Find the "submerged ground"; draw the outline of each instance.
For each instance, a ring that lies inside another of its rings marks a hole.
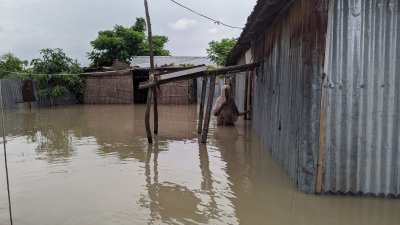
[[[160,106],[160,132],[154,146],[148,147],[144,129],[144,106],[104,105],[100,106],[80,105],[67,107],[13,111],[6,111],[5,121],[14,221],[15,225],[65,225],[80,224],[84,225],[135,224],[263,224],[283,225],[292,224],[316,225],[325,224],[400,225],[400,200],[342,196],[317,196],[300,193],[253,133],[248,122],[239,122],[236,127],[216,127],[212,120],[208,145],[198,145],[196,130],[196,106]],[[5,181],[3,148],[0,157],[0,224],[8,224],[8,210]]]

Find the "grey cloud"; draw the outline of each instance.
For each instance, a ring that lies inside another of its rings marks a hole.
[[[0,54],[9,51],[14,52],[18,57],[29,60],[39,56],[39,49],[50,47],[59,47],[64,49],[71,57],[76,58],[84,65],[88,65],[87,52],[91,51],[90,41],[96,38],[98,31],[112,28],[116,24],[127,26],[133,25],[136,17],[144,17],[144,8],[142,0],[73,0],[66,1],[62,0],[32,0],[26,1],[0,0]],[[149,2],[154,34],[165,35],[170,38],[167,47],[173,55],[204,56],[209,41],[229,37],[238,37],[241,31],[218,26],[207,20],[185,10],[167,0],[148,0]],[[213,18],[224,18],[224,22],[236,26],[243,26],[254,5],[256,0],[247,1],[239,0],[204,0],[200,1],[180,0],[180,2]],[[190,25],[190,29],[179,30],[175,29],[170,25],[183,18],[197,23]],[[218,32],[208,32],[214,28]],[[11,30],[24,32],[8,32]]]

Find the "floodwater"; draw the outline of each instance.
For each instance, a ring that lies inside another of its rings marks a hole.
[[[236,127],[215,127],[215,119],[211,122],[208,145],[198,145],[196,130],[196,106],[160,106],[160,132],[153,146],[148,147],[144,129],[144,106],[105,105],[101,106],[80,105],[67,107],[13,111],[7,111],[5,121],[14,224],[19,225],[56,225],[164,224],[292,224],[317,225],[324,224],[371,225],[400,224],[400,200],[342,196],[318,196],[305,194],[298,191],[277,163],[259,142],[251,130],[249,122],[239,122]],[[4,156],[1,148],[0,160],[0,225],[8,224],[8,210],[5,181]]]

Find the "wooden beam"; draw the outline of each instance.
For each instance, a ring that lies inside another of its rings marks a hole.
[[[232,66],[218,69],[205,71],[203,72],[198,72],[190,74],[185,74],[181,76],[174,76],[170,78],[163,78],[160,80],[156,82],[152,81],[145,83],[143,83],[139,85],[139,89],[145,89],[149,88],[162,84],[176,81],[192,79],[194,78],[208,76],[218,75],[222,74],[233,73],[232,75],[238,75],[234,73],[236,73],[245,71],[250,70],[260,65],[260,63],[253,63],[249,64],[235,66]],[[179,72],[175,72],[173,73],[184,72],[182,71],[177,71]],[[164,75],[160,77],[164,77],[167,75]]]
[[[184,70],[174,72],[170,73],[162,74],[161,75],[159,80],[161,81],[163,80],[167,80],[179,77],[186,76],[192,74],[203,72],[207,70],[207,67],[205,66],[198,66],[200,67],[196,67]]]
[[[206,92],[207,81],[207,77],[203,77],[202,82],[202,87],[201,98],[199,111],[198,128],[198,134],[201,134],[203,125],[204,111],[204,107]]]
[[[327,84],[328,86],[327,77],[325,73],[324,72],[323,79],[322,89],[321,102],[320,117],[319,138],[319,150],[318,154],[317,171],[316,192],[319,195],[322,191],[323,168],[324,158],[325,136],[326,124],[326,117],[327,95]]]
[[[207,106],[206,111],[204,124],[203,129],[201,136],[201,143],[205,143],[207,142],[207,138],[209,127],[213,102],[215,89],[215,85],[216,75],[214,75],[210,77],[210,84],[208,96]]]
[[[154,57],[153,50],[152,33],[150,17],[148,8],[148,4],[147,0],[144,0],[145,11],[146,15],[146,19],[148,31],[148,37],[150,56],[150,67],[149,80],[150,82],[154,82]],[[152,137],[150,125],[150,111],[152,92],[153,94],[155,88],[153,87],[148,90],[148,92],[145,116],[145,125],[148,142],[148,143],[152,143]],[[158,123],[157,106],[158,105],[154,105],[154,125],[158,133]],[[156,95],[153,97],[156,98]],[[156,104],[156,100],[155,103]]]
[[[234,73],[243,72],[260,66],[260,62],[255,63],[241,65],[231,66],[215,69],[213,70],[208,70],[207,73],[212,74],[216,74],[218,75],[230,73]]]

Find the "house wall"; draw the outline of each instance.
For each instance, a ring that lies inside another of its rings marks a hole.
[[[159,95],[157,100],[159,104],[168,105],[187,105],[189,104],[196,103],[197,99],[196,97],[197,95],[193,81],[194,80],[182,80],[184,81],[179,81],[168,83],[161,85],[160,86],[159,91]]]
[[[18,109],[22,107],[24,103],[23,104],[22,87],[23,83],[21,80],[5,79],[0,79],[1,85],[1,90],[2,104],[4,109]]]
[[[266,147],[279,162],[290,177],[300,190],[311,193],[315,193],[316,174],[318,150],[318,141],[321,87],[325,46],[326,25],[327,15],[323,4],[315,0],[299,0],[292,3],[286,10],[276,17],[272,25],[259,37],[252,44],[252,59],[256,62],[264,61],[260,67],[254,71],[255,79],[253,85],[253,98],[252,126]]]
[[[329,23],[327,47],[326,70],[329,80],[327,103],[325,146],[324,183],[323,188],[324,192],[359,193],[380,195],[400,195],[400,81],[399,73],[400,67],[400,29],[399,0],[375,0],[357,1],[336,0],[331,2],[329,16]]]
[[[235,84],[234,92],[235,96],[235,102],[237,106],[239,111],[241,112],[245,111],[244,100],[246,96],[245,92],[246,88],[246,76],[247,72],[240,72],[242,73],[238,73],[234,76]],[[239,60],[237,64],[239,65],[243,65],[247,63],[246,62],[245,56],[242,56]]]
[[[86,81],[86,88],[84,92],[83,99],[84,104],[133,104],[134,95],[133,86],[133,76],[131,70],[121,70],[119,71],[98,72],[92,73],[88,73],[84,74]]]

